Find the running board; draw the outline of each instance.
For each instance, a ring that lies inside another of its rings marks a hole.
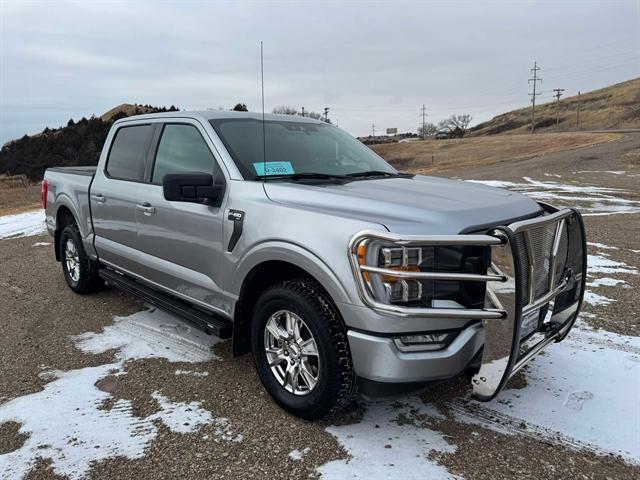
[[[148,287],[137,281],[107,268],[99,270],[100,277],[112,285],[143,300],[144,301],[178,316],[193,323],[198,327],[208,333],[216,336],[222,339],[230,338],[232,333],[232,323],[222,318],[204,312],[193,307],[186,302],[180,300]]]

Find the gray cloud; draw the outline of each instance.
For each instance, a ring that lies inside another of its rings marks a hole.
[[[42,2],[1,0],[0,5],[0,142],[95,113],[100,114],[123,101],[190,108],[229,107],[241,100],[255,110],[260,108],[259,61],[259,40],[265,41],[266,109],[283,104],[320,110],[327,105],[341,126],[356,135],[367,134],[373,121],[380,128],[395,126],[403,130],[415,130],[420,106],[426,102],[431,122],[455,113],[471,113],[477,121],[528,103],[528,71],[534,59],[543,67],[543,101],[551,100],[551,89],[561,87],[570,95],[638,76],[640,72],[640,5],[637,1],[493,2],[188,2],[148,1]]]

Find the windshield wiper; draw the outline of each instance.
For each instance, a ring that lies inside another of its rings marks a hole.
[[[286,174],[272,175],[259,175],[254,178],[257,180],[263,180],[268,179],[267,181],[272,179],[279,180],[293,180],[293,181],[309,179],[334,180],[344,180],[349,177],[342,175],[329,174],[310,172],[305,172],[303,173]]]
[[[351,173],[346,175],[346,177],[353,178],[364,177],[383,176],[387,177],[388,176],[398,176],[401,174],[391,172],[383,171],[378,171],[372,170],[374,171],[366,171]]]

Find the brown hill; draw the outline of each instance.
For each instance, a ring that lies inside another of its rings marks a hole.
[[[111,109],[100,116],[101,120],[105,122],[110,122],[116,117],[120,118],[123,117],[127,117],[140,114],[151,113],[159,111],[159,108],[148,105],[132,104],[124,103]],[[173,110],[175,107],[171,106]]]
[[[564,132],[577,130],[577,118],[578,104],[580,111],[580,130],[600,130],[634,128],[640,128],[640,78],[631,80],[600,89],[574,96],[562,98],[559,103],[559,125],[556,127],[556,110],[557,106],[555,101],[536,106],[535,112],[536,122],[536,131],[543,132]],[[530,130],[531,107],[526,107],[499,115],[488,121],[471,128],[472,136],[499,134],[516,134],[525,133]]]

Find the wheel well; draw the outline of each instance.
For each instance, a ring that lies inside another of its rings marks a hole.
[[[309,273],[296,265],[282,261],[266,261],[254,267],[247,275],[244,280],[235,310],[233,333],[233,355],[238,356],[251,352],[251,326],[253,310],[258,299],[263,291],[271,286],[287,280],[299,278],[308,278],[313,280],[322,288],[321,284]]]
[[[74,224],[78,224],[70,209],[65,206],[61,206],[56,213],[56,226],[54,238],[55,252],[56,260],[59,261],[61,260],[60,255],[60,237],[62,232],[66,226]]]

